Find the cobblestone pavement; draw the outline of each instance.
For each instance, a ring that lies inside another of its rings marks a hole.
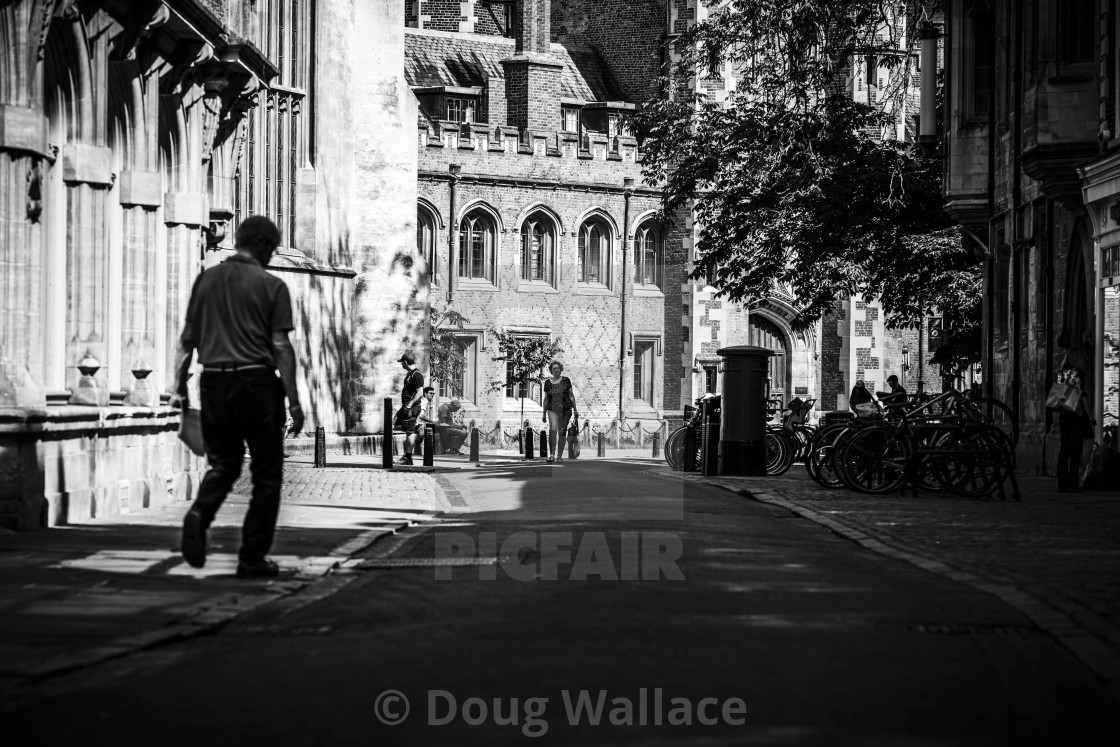
[[[828,490],[813,482],[798,463],[784,476],[761,478],[706,478],[695,475],[680,476],[717,485],[793,510],[871,548],[984,589],[1004,598],[1070,647],[1107,682],[1115,694],[1120,694],[1120,491],[1057,494],[1054,477],[1019,477],[1022,502],[966,499],[931,493],[871,497],[844,489]]]
[[[186,503],[178,503],[50,530],[0,536],[0,689],[30,679],[48,677],[169,640],[205,632],[257,606],[291,594],[312,583],[379,538],[409,526],[434,520],[434,516],[453,507],[435,475],[354,467],[315,469],[297,459],[286,462],[278,533],[272,554],[285,572],[276,580],[237,580],[234,574],[241,522],[249,504],[249,477],[239,480],[211,529],[209,557],[203,570],[187,567],[178,552],[179,534]]]

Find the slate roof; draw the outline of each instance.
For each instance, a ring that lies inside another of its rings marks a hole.
[[[438,86],[485,86],[488,77],[504,77],[504,69],[500,61],[514,55],[514,43],[512,39],[469,34],[456,34],[405,30],[405,73],[408,84],[413,87]],[[624,101],[628,100],[611,74],[607,65],[597,53],[592,50],[551,44],[552,55],[564,65],[561,75],[561,97],[591,101]]]

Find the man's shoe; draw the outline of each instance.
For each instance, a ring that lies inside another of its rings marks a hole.
[[[398,465],[412,465],[413,463],[411,455],[403,455],[397,462]]]
[[[236,573],[237,578],[272,578],[278,576],[280,570],[278,564],[274,561],[267,557],[257,561],[239,561]]]
[[[187,513],[183,521],[181,540],[181,554],[188,564],[195,568],[201,568],[205,566],[207,551],[207,531],[204,526],[202,514],[197,509],[191,509]]]

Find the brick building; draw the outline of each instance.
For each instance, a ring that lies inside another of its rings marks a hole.
[[[639,419],[648,432],[656,422],[681,410],[682,367],[680,290],[686,266],[681,227],[656,221],[660,192],[642,185],[640,152],[621,122],[649,92],[659,69],[660,37],[654,33],[638,51],[594,47],[594,32],[606,32],[607,16],[572,2],[405,2],[405,73],[419,103],[417,247],[426,261],[431,307],[458,311],[470,321],[458,334],[468,362],[463,376],[440,385],[441,396],[461,396],[466,416],[486,427],[499,420],[514,426],[524,404],[531,423],[540,422],[540,389],[507,384],[506,363],[497,360],[489,329],[559,338],[584,417],[601,427],[620,417],[630,424]],[[613,3],[646,7],[658,3]]]
[[[377,400],[393,391],[401,369],[392,362],[424,326],[412,257],[416,197],[415,104],[402,82],[403,10],[397,0],[148,0],[11,0],[0,4],[0,371],[0,526],[40,527],[193,495],[202,466],[175,439],[178,414],[165,406],[174,352],[191,284],[200,270],[229,252],[233,227],[248,214],[266,213],[280,225],[284,243],[270,268],[291,287],[297,326],[294,336],[308,428],[321,424],[333,432],[377,427]]]
[[[439,309],[453,308],[472,320],[462,339],[469,358],[466,379],[443,389],[443,394],[463,392],[468,416],[486,423],[510,419],[521,407],[511,386],[500,396],[485,385],[505,375],[486,341],[490,326],[562,337],[577,389],[592,405],[586,412],[595,419],[672,419],[704,391],[719,391],[719,348],[726,345],[759,344],[781,353],[770,362],[773,397],[818,399],[818,409],[844,409],[855,378],[865,378],[872,389],[884,389],[887,375],[895,372],[912,391],[919,380],[932,389],[941,379],[929,360],[928,328],[909,332],[887,331],[879,304],[854,298],[809,331],[793,332],[793,298],[781,289],[752,310],[716,297],[717,288],[688,279],[697,231],[689,214],[675,215],[670,226],[645,225],[660,198],[657,190],[643,187],[637,142],[616,128],[617,119],[658,92],[659,75],[672,61],[672,38],[709,12],[699,0],[566,0],[511,2],[476,0],[405,0],[407,77],[420,105],[418,248],[431,262],[432,303]],[[588,284],[581,261],[587,226],[599,219],[611,245],[606,284]],[[531,279],[533,258],[525,253],[528,232],[542,225],[551,232],[557,269],[550,280]],[[868,59],[857,63],[850,81],[852,96],[866,100],[893,86],[891,70]],[[495,244],[492,266],[480,280],[461,260],[477,224]],[[735,86],[731,66],[717,74],[700,76],[689,84],[719,101]],[[634,264],[655,236],[656,281],[642,282],[650,273]],[[890,137],[907,138],[906,99]]]
[[[1020,465],[1033,472],[1053,471],[1057,450],[1057,429],[1043,402],[1057,371],[1066,360],[1087,370],[1099,441],[1107,429],[1115,440],[1120,382],[1120,163],[1120,106],[1120,30],[1116,3],[1112,0],[1032,0],[1028,2],[956,0],[947,4],[946,195],[949,210],[968,231],[985,261],[985,384],[991,394],[1009,403],[1018,413],[1021,428]]]

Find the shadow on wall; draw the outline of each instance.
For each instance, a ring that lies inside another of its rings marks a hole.
[[[329,430],[338,430],[346,425],[352,404],[350,393],[352,332],[350,322],[354,280],[346,277],[313,274],[308,276],[308,285],[303,302],[299,306],[300,348],[297,352],[300,371],[314,372],[314,376],[305,376],[313,425],[324,425]]]
[[[378,429],[381,425],[381,399],[398,395],[403,378],[403,370],[397,360],[403,352],[414,352],[421,372],[426,370],[426,346],[428,318],[428,287],[423,274],[423,264],[412,252],[397,252],[390,261],[384,263],[373,248],[363,253],[365,261],[355,279],[352,318],[354,344],[352,352],[353,367],[348,390],[347,429]],[[367,406],[375,411],[366,413]]]

